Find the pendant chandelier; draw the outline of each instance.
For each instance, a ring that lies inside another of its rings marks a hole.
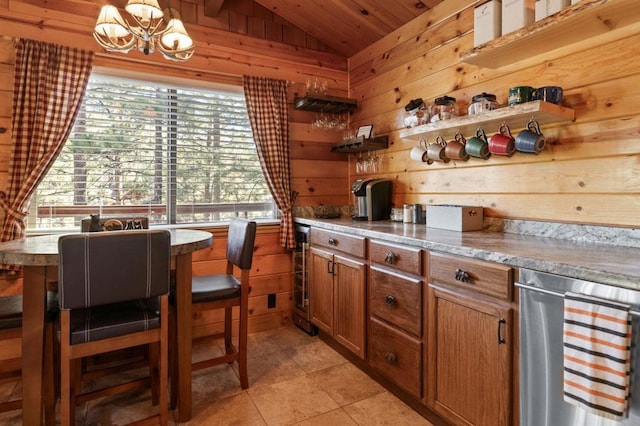
[[[157,49],[167,60],[182,62],[188,60],[194,53],[193,41],[186,31],[184,25],[174,10],[169,7],[163,12],[159,5],[157,0],[129,0],[125,7],[133,22],[133,24],[123,18],[117,8],[111,5],[102,6],[93,34],[98,44],[108,51],[128,53],[132,48],[137,48],[146,55]]]

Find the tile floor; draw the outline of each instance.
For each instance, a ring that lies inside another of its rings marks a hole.
[[[186,425],[238,425],[242,426],[281,425],[308,425],[321,426],[372,425],[414,426],[431,424],[316,337],[311,337],[294,326],[285,326],[278,329],[251,334],[249,338],[249,358],[248,363],[250,387],[243,392],[240,388],[235,366],[223,365],[195,372],[193,379],[193,419]],[[151,410],[149,391],[125,394],[90,402],[77,410],[77,423],[87,425],[103,425],[120,424],[145,417]],[[221,342],[204,339],[194,343],[194,357],[206,356],[209,351],[222,351]],[[0,401],[20,392],[20,383],[0,383]],[[20,411],[0,414],[0,425],[20,425]],[[175,424],[171,417],[170,424]]]

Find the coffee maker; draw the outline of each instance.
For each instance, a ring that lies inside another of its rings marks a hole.
[[[351,191],[354,197],[354,204],[355,214],[352,218],[355,220],[367,221],[384,220],[389,219],[391,207],[391,194],[392,182],[388,179],[372,179],[368,180],[362,179],[358,179],[352,184]]]

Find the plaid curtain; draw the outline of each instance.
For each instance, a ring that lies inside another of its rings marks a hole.
[[[292,197],[290,177],[288,113],[287,96],[287,81],[248,76],[244,76],[243,80],[245,97],[250,121],[262,170],[271,193],[281,213],[281,226],[280,243],[283,248],[295,248],[293,217],[292,212]]]
[[[16,46],[15,78],[12,117],[12,146],[9,168],[7,192],[0,192],[0,206],[5,214],[0,241],[6,241],[22,238],[25,233],[24,219],[28,212],[33,192],[42,180],[60,152],[71,130],[84,94],[93,62],[93,52],[80,50],[38,41],[19,39]],[[19,269],[15,266],[0,265],[0,269]]]

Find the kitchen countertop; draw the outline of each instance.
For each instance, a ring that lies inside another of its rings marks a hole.
[[[348,233],[374,239],[421,247],[425,249],[470,257],[502,264],[612,285],[640,290],[640,248],[568,241],[560,239],[487,231],[476,231],[460,232],[429,228],[422,224],[407,224],[389,221],[359,222],[349,218],[327,219],[295,218],[296,222],[324,229]]]

